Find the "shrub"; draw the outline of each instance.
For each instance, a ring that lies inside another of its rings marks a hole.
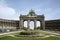
[[[22,29],[27,30],[27,28],[25,27]]]
[[[30,35],[30,32],[21,32],[20,35]]]
[[[40,33],[37,31],[23,31],[25,32],[20,32],[20,35],[35,35]]]
[[[40,27],[37,27],[37,29],[40,29]]]
[[[2,31],[2,29],[0,29],[0,34]]]

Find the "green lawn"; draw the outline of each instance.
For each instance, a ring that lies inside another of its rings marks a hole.
[[[60,40],[60,35],[56,35],[59,37],[52,36],[44,38],[40,37],[18,37],[14,35],[20,35],[18,34],[21,32],[15,32],[17,33],[13,33],[2,35],[0,35],[0,40]],[[40,34],[45,34],[41,36],[52,35],[51,33],[43,32],[44,31],[40,31],[39,30]],[[7,36],[9,35],[13,35],[16,37]]]
[[[3,37],[1,37],[0,40],[60,40],[60,38],[56,37],[51,37],[43,38],[39,38],[29,37],[31,38],[27,37],[24,37],[18,38],[7,36]]]

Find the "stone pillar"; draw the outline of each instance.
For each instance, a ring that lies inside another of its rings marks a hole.
[[[40,22],[40,25],[39,30],[41,27],[41,21],[38,22]]]
[[[36,28],[36,20],[34,20],[34,31]]]
[[[11,23],[11,29],[12,27],[12,21]]]
[[[7,30],[6,27],[6,22],[4,22],[5,29]]]
[[[45,29],[45,22],[46,21],[42,20],[42,27],[44,31]]]
[[[23,29],[23,20],[21,18],[20,23],[20,29]]]
[[[11,23],[7,23],[7,28],[11,29]],[[9,24],[10,24],[10,25],[9,26]]]
[[[28,30],[30,27],[30,20],[28,20],[27,24]]]
[[[19,20],[19,27],[21,30],[20,26],[21,28],[21,23],[20,25],[21,20]]]
[[[40,23],[40,29],[42,29],[42,20]]]
[[[2,32],[4,32],[4,22],[2,22]]]

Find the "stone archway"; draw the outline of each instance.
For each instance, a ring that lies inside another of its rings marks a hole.
[[[45,22],[44,17],[45,19],[44,15],[36,15],[34,11],[32,10],[31,10],[28,15],[20,15],[20,22],[19,23],[20,29],[23,29],[24,25],[23,27],[24,23],[24,21],[27,21],[27,26],[29,30],[30,25],[29,27],[30,23],[29,25],[30,21],[34,21],[34,31],[36,28],[36,21],[40,21],[41,25],[41,28],[39,28],[45,30]]]

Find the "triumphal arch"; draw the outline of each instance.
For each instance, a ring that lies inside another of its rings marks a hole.
[[[30,26],[29,25],[30,21],[34,21],[34,30],[38,29],[36,27],[36,21],[40,21],[41,27],[40,25],[40,29],[46,30],[45,29],[45,22],[44,17],[45,19],[44,15],[36,15],[34,11],[32,10],[28,13],[30,14],[24,15],[20,15],[19,19],[20,17],[20,22],[19,23],[20,29],[23,29],[24,28],[23,24],[24,26],[24,21],[27,21],[27,28],[29,29]]]

